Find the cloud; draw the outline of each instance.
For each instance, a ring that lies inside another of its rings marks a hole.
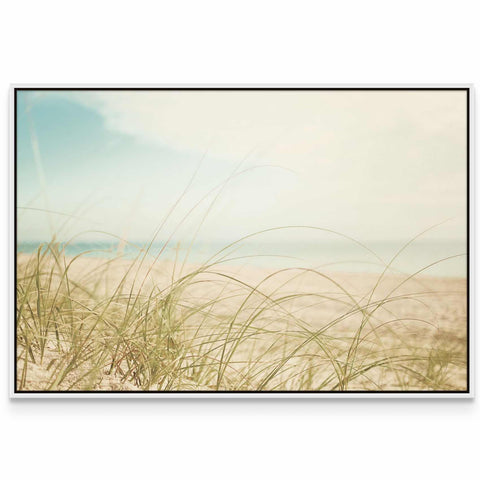
[[[270,163],[295,170],[298,176],[287,183],[280,174],[271,173],[258,177],[264,189],[262,198],[271,200],[268,215],[272,223],[297,219],[310,223],[332,225],[340,229],[368,235],[374,224],[380,228],[387,223],[390,235],[411,234],[450,215],[463,215],[465,211],[465,151],[466,105],[464,92],[444,91],[113,91],[67,93],[70,99],[94,109],[102,115],[107,129],[134,137],[137,141],[195,153],[200,157],[207,148],[210,161],[232,164],[250,154],[248,164]],[[257,210],[259,205],[243,194],[243,204],[231,207],[245,217]],[[459,230],[456,225],[446,235],[455,236]]]
[[[465,115],[464,92],[408,92],[372,91],[368,92],[334,91],[103,91],[99,92],[81,92],[70,94],[76,100],[96,109],[104,116],[107,128],[153,142],[159,142],[176,148],[203,151],[209,143],[213,154],[227,158],[237,157],[257,148],[266,155],[280,159],[297,157],[300,161],[316,153],[315,147],[333,140],[355,138],[366,133],[379,134],[393,128],[414,130],[424,134],[441,134],[464,127]]]

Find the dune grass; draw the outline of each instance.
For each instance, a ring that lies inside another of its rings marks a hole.
[[[46,391],[143,390],[166,391],[255,391],[464,390],[466,385],[466,322],[464,313],[458,313],[453,328],[442,328],[437,320],[448,310],[449,299],[465,300],[465,290],[436,290],[416,279],[416,275],[399,277],[385,275],[390,266],[364,291],[352,288],[320,268],[287,268],[248,276],[228,266],[235,244],[229,245],[203,265],[170,263],[149,257],[150,244],[133,260],[114,258],[84,258],[86,253],[73,258],[66,255],[64,246],[53,241],[39,247],[35,254],[17,256],[17,387],[19,391],[38,390]]]

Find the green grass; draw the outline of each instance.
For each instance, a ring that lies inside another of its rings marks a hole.
[[[464,301],[465,291],[434,291],[418,281],[418,290],[404,288],[416,281],[416,276],[398,278],[382,274],[369,290],[359,293],[319,269],[282,269],[251,280],[228,266],[233,243],[202,265],[193,268],[186,263],[172,265],[148,255],[151,244],[132,261],[116,258],[108,260],[67,257],[59,244],[52,242],[39,248],[35,254],[18,256],[17,268],[17,389],[22,390],[96,390],[255,391],[440,390],[465,389],[466,367],[465,317],[461,313],[453,330],[439,329],[437,320],[449,298]]]

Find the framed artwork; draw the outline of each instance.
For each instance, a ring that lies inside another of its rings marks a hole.
[[[11,393],[13,397],[46,396],[290,396],[471,397],[471,369],[469,231],[471,86],[47,86],[12,86],[11,95],[12,234]]]

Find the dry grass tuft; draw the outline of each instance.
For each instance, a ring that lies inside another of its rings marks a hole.
[[[293,269],[241,272],[220,261],[184,268],[164,262],[151,262],[144,251],[134,261],[68,257],[60,246],[53,242],[39,248],[34,255],[19,254],[17,261],[17,388],[21,391],[168,390],[185,391],[410,390],[465,390],[466,383],[466,297],[464,280],[446,280],[422,277],[421,281],[393,275],[365,275],[327,274],[319,269]]]

